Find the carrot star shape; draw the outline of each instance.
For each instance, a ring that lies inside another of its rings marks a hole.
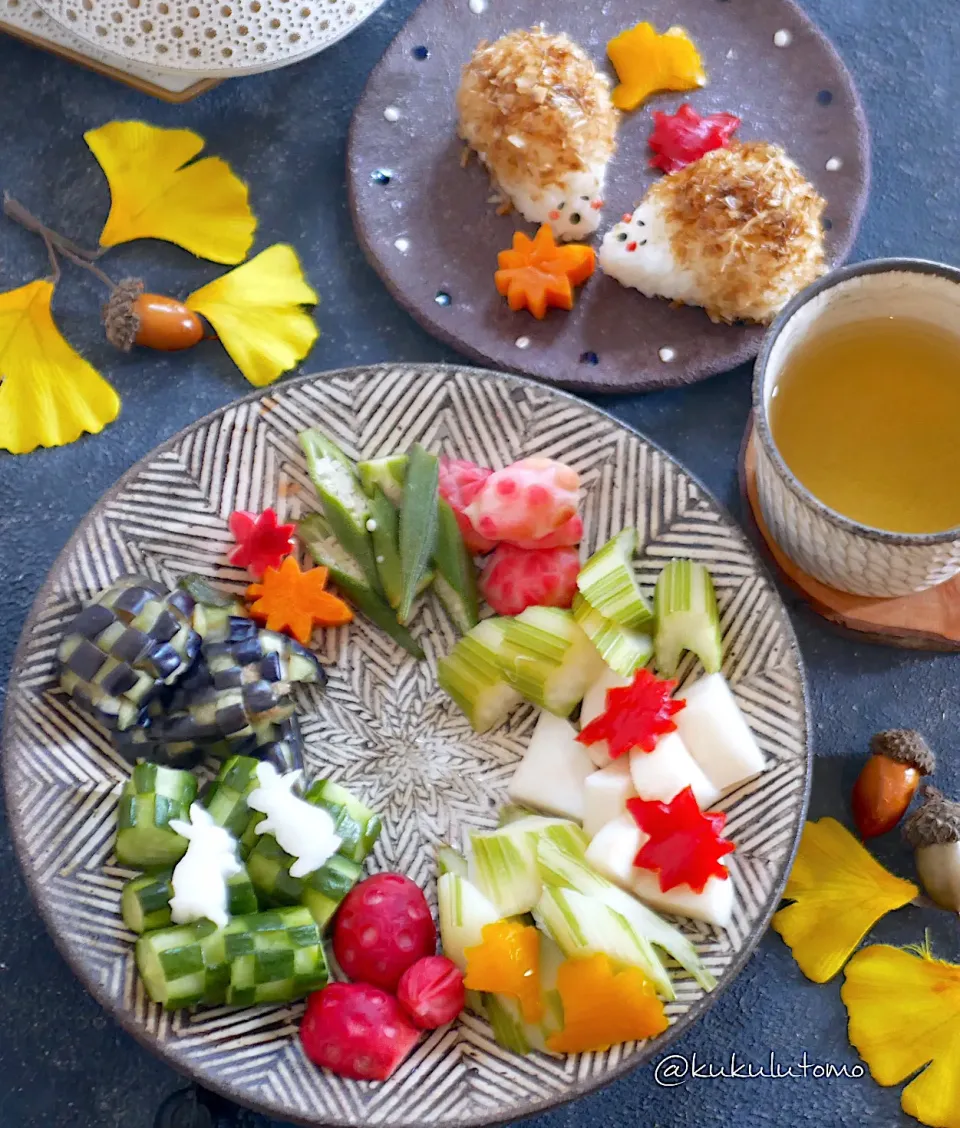
[[[668,1025],[663,1005],[657,997],[654,988],[637,967],[629,967],[615,974],[608,956],[600,953],[584,959],[568,960],[560,966],[557,976],[557,988],[563,1005],[564,1025],[562,1032],[549,1036],[547,1048],[556,1053],[574,1053],[605,1050],[618,1043],[645,1039],[663,1032]]]
[[[248,511],[235,511],[228,520],[228,526],[239,544],[229,555],[230,563],[242,567],[248,567],[255,576],[262,576],[268,567],[278,568],[284,557],[289,555],[293,548],[292,536],[295,530],[295,524],[279,524],[276,513],[271,507],[259,515]]]
[[[645,669],[640,669],[629,686],[610,689],[607,693],[605,712],[585,726],[576,739],[586,746],[607,741],[610,757],[615,759],[636,747],[648,752],[653,751],[660,736],[675,731],[677,727],[671,717],[685,706],[685,702],[671,697],[677,681],[659,679]]]
[[[724,813],[706,814],[701,811],[689,785],[668,803],[633,799],[627,801],[627,807],[639,827],[648,837],[635,858],[635,866],[659,873],[660,889],[665,892],[680,885],[688,885],[695,893],[701,893],[711,877],[728,878],[727,868],[719,859],[734,851],[736,846],[722,835],[726,817]]]
[[[773,918],[771,925],[789,947],[802,972],[815,983],[825,983],[839,971],[868,931],[885,915],[911,902],[920,893],[917,886],[888,872],[841,823],[831,818],[806,822],[795,862],[784,891],[784,898],[793,903],[778,911]]]
[[[595,265],[595,253],[592,247],[580,244],[557,245],[551,227],[544,223],[532,240],[522,232],[515,232],[512,248],[499,252],[495,283],[498,293],[507,298],[510,309],[516,311],[527,309],[538,319],[544,319],[548,308],[573,309],[573,287],[582,284],[592,275]]]
[[[841,995],[849,1016],[849,1039],[868,1066],[874,1079],[882,1086],[891,1086],[913,1077],[901,1094],[901,1107],[910,1116],[933,1128],[960,1128],[960,966],[934,958],[926,946],[905,950],[885,945],[872,945],[856,953],[847,965]]]
[[[252,617],[265,624],[268,630],[288,632],[303,645],[308,645],[315,626],[335,627],[350,622],[353,616],[349,607],[325,589],[328,573],[326,568],[318,567],[302,572],[297,561],[289,555],[278,568],[267,567],[261,583],[250,585],[247,590],[247,599],[255,599],[250,609]]]
[[[617,73],[619,84],[613,91],[612,100],[617,108],[627,111],[634,110],[653,93],[665,90],[684,91],[703,86],[707,80],[697,48],[682,27],[672,27],[662,34],[658,34],[650,22],[642,22],[623,32],[608,42],[607,53]]]

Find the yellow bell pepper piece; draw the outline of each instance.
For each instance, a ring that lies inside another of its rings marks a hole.
[[[465,949],[467,968],[464,984],[469,989],[508,995],[518,999],[524,1021],[534,1023],[541,1020],[543,1013],[539,968],[540,937],[536,928],[505,920],[482,927],[482,944]]]
[[[601,953],[585,959],[566,961],[558,970],[557,987],[562,1001],[565,1019],[563,1030],[547,1039],[547,1048],[556,1053],[574,1053],[605,1050],[617,1043],[645,1039],[663,1032],[668,1025],[663,1005],[656,995],[654,988],[639,969],[630,967],[615,974],[608,956]]]
[[[672,27],[662,34],[658,34],[650,22],[642,22],[614,37],[607,45],[607,53],[616,71],[620,84],[613,90],[612,101],[617,108],[627,111],[634,110],[652,94],[658,91],[687,91],[705,85],[706,76],[698,50],[686,31],[680,27]]]

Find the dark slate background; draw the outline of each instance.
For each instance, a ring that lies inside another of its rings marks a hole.
[[[280,239],[296,244],[322,300],[318,315],[323,335],[309,363],[314,371],[373,361],[456,360],[455,354],[429,339],[392,301],[364,261],[353,238],[344,187],[344,149],[348,119],[368,73],[416,2],[389,0],[384,9],[348,39],[319,57],[270,75],[231,82],[185,107],[168,107],[12,40],[0,39],[0,183],[50,223],[92,246],[107,210],[107,188],[80,135],[112,118],[141,116],[157,124],[192,126],[249,181],[260,225],[256,249]],[[874,190],[854,258],[904,254],[960,263],[960,24],[955,0],[805,0],[804,6],[832,37],[860,86],[874,135]],[[5,683],[18,632],[46,572],[83,514],[130,464],[184,425],[248,390],[240,375],[212,343],[180,356],[114,354],[99,334],[97,312],[102,293],[69,267],[54,306],[63,331],[118,386],[124,401],[122,417],[105,433],[64,448],[0,461],[0,684]],[[184,1083],[171,1069],[133,1043],[86,994],[54,949],[28,897],[4,829],[0,829],[0,1124],[4,1128],[151,1128],[160,1105]],[[787,596],[809,673],[816,756],[812,814],[847,817],[847,797],[872,731],[896,725],[919,726],[941,753],[940,784],[960,793],[955,713],[960,658],[877,647],[841,637]],[[577,1104],[541,1118],[543,1128],[599,1123],[636,1128],[837,1128],[855,1125],[901,1126],[916,1123],[900,1112],[898,1092],[863,1079],[699,1080],[665,1089],[648,1068]],[[778,937],[770,932],[738,981],[674,1051],[720,1067],[736,1052],[740,1062],[813,1062],[855,1065],[836,983],[819,988],[803,979]],[[686,391],[606,400],[606,406],[674,453],[736,513],[741,511],[735,461],[748,412],[750,373],[746,367]],[[186,293],[220,272],[169,246],[143,244],[110,254],[113,273],[146,273],[152,290]],[[956,917],[909,908],[882,922],[873,935],[894,943],[918,942],[927,928],[941,957],[960,958]],[[0,289],[12,288],[44,274],[48,263],[40,241],[5,222],[0,228]],[[877,847],[883,860],[907,876],[912,864],[894,836]],[[221,1108],[205,1119],[227,1128],[254,1121]]]

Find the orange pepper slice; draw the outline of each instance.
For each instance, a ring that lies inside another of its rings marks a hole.
[[[557,245],[551,227],[544,223],[532,240],[522,232],[515,232],[512,248],[499,252],[495,283],[498,293],[506,297],[512,311],[527,309],[538,319],[544,319],[548,308],[573,309],[573,287],[584,283],[593,273],[595,266],[595,253],[592,247],[576,243]]]
[[[539,934],[536,928],[505,920],[482,927],[482,944],[465,949],[467,970],[464,982],[468,989],[508,995],[518,998],[524,1022],[538,1022],[543,1016],[543,1004],[541,995],[539,969]]]
[[[645,1039],[663,1032],[668,1025],[663,1005],[656,995],[654,988],[638,968],[630,968],[614,973],[609,957],[600,953],[588,958],[565,961],[558,970],[557,986],[563,1005],[565,1020],[563,1031],[547,1038],[547,1047],[555,1053],[574,1053],[605,1050],[618,1043]]]
[[[625,111],[634,110],[653,93],[665,90],[686,91],[705,85],[706,77],[701,59],[696,47],[685,30],[680,27],[672,27],[662,34],[658,34],[650,22],[642,22],[614,37],[607,43],[607,53],[617,73],[619,84],[613,91],[612,100],[616,107]]]
[[[315,626],[333,627],[349,623],[353,617],[352,611],[342,600],[325,590],[328,573],[325,567],[314,567],[303,573],[294,557],[286,557],[278,568],[267,567],[262,582],[250,585],[247,590],[247,598],[255,600],[250,609],[251,616],[266,625],[267,629],[289,633],[303,645],[308,645]]]

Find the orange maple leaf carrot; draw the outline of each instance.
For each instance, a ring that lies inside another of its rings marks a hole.
[[[498,292],[506,297],[511,310],[528,309],[536,318],[542,319],[550,307],[570,310],[573,306],[573,287],[582,284],[592,275],[595,265],[595,253],[592,247],[581,244],[556,244],[551,228],[544,223],[532,240],[522,232],[515,233],[512,248],[499,252],[495,283]]]
[[[328,573],[325,567],[315,567],[302,572],[296,560],[291,555],[282,561],[279,568],[267,567],[262,582],[250,585],[247,590],[248,599],[255,600],[250,609],[252,617],[264,623],[269,630],[288,632],[303,645],[308,645],[314,626],[334,627],[350,622],[353,617],[352,611],[345,603],[325,589]]]

